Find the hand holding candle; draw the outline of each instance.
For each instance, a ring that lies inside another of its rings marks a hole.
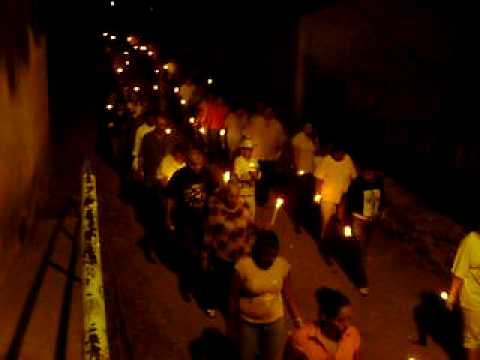
[[[223,175],[223,178],[224,184],[228,184],[230,182],[231,176],[231,172],[229,171],[225,171]]]
[[[278,213],[278,212],[282,206],[283,206],[285,201],[284,200],[284,199],[280,197],[276,199],[275,203],[275,207],[271,220],[270,224],[273,228],[273,226],[275,223]]]
[[[303,170],[298,170],[297,173],[298,176],[303,176],[305,173],[305,171]]]
[[[352,229],[350,225],[346,225],[345,227],[344,225],[344,234],[345,238],[351,238],[352,236]]]
[[[315,194],[313,198],[314,203],[316,204],[320,204],[322,196],[321,194]]]

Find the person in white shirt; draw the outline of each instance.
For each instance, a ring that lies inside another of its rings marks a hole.
[[[317,146],[314,137],[313,127],[311,123],[306,123],[303,127],[301,131],[296,134],[292,139],[291,143],[292,145],[294,165],[296,174],[296,183],[297,189],[293,208],[293,219],[295,230],[299,234],[301,230],[301,225],[304,220],[306,215],[311,207],[315,183],[313,175],[315,153]]]
[[[463,319],[463,345],[466,350],[468,360],[480,360],[480,232],[470,232],[462,241],[457,251],[452,270],[453,279],[447,301],[447,306],[451,311],[458,300],[462,311]]]
[[[147,114],[146,118],[144,123],[142,124],[136,129],[132,153],[132,169],[135,175],[140,175],[142,177],[139,173],[139,159],[142,142],[144,137],[155,129],[155,125],[154,122],[155,118],[153,114]]]
[[[246,129],[248,125],[249,118],[247,112],[244,108],[238,108],[235,112],[231,112],[227,117],[225,123],[227,134],[227,145],[230,156],[232,158],[238,149],[241,142],[242,138],[246,133]]]
[[[240,191],[240,195],[244,202],[248,204],[253,221],[255,218],[255,184],[258,179],[259,181],[260,175],[258,161],[252,157],[253,149],[253,145],[252,141],[248,139],[244,139],[240,145],[240,154],[234,161],[234,178],[239,183]]]
[[[320,202],[322,222],[322,228],[320,238],[322,248],[322,252],[328,265],[332,265],[332,242],[336,236],[336,218],[340,215],[339,206],[353,179],[357,178],[357,170],[350,156],[345,152],[341,146],[335,144],[332,148],[330,154],[325,157],[314,171],[314,175],[316,179],[316,193],[321,196]]]
[[[173,149],[171,154],[168,154],[163,158],[157,171],[157,177],[164,188],[166,187],[169,181],[176,171],[186,166],[186,153],[181,145],[176,145]]]
[[[286,136],[282,124],[276,119],[272,108],[268,108],[261,114],[257,114],[252,117],[251,121],[246,133],[251,139],[255,147],[253,153],[253,157],[259,160],[260,168],[262,175],[262,180],[258,183],[257,203],[263,206],[268,202],[269,196],[270,188],[275,185],[276,180],[276,165],[282,153],[284,145],[286,140]]]

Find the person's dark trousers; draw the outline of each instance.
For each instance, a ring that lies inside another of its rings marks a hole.
[[[209,129],[207,133],[207,151],[209,159],[216,160],[221,160],[225,157],[226,153],[226,140],[225,136],[220,136],[220,130]]]
[[[362,220],[354,217],[352,230],[354,235],[352,238],[342,239],[342,244],[341,248],[342,252],[341,256],[343,257],[348,268],[353,282],[356,287],[361,288],[368,287],[368,283],[366,269],[366,247],[371,235],[373,223],[369,221]]]
[[[259,161],[259,165],[261,173],[261,177],[256,187],[256,200],[257,204],[261,206],[265,206],[269,199],[270,191],[272,187],[275,183],[275,169],[276,161],[267,161],[263,160]]]
[[[202,294],[203,302],[202,306],[206,309],[218,309],[223,312],[227,312],[229,292],[234,271],[234,263],[214,256],[212,256],[209,262],[209,266],[204,273],[204,283],[202,287]]]
[[[153,181],[145,182],[143,197],[144,198],[143,203],[144,210],[143,210],[145,225],[147,233],[146,240],[146,250],[151,252],[156,250],[157,242],[164,231],[164,218],[165,212],[164,205],[163,190],[159,182]]]
[[[302,225],[306,225],[306,221],[311,220],[311,215],[315,213],[314,210],[313,197],[315,185],[315,180],[312,174],[311,173],[300,176],[296,176],[294,183],[295,189],[293,200],[293,212],[292,216],[296,232],[299,231]]]

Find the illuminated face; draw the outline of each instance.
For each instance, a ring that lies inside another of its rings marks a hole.
[[[239,188],[235,187],[230,187],[228,191],[226,196],[227,206],[231,208],[233,208],[237,206],[240,202],[240,192]]]
[[[181,152],[177,152],[173,154],[173,156],[176,162],[179,163],[183,163],[185,162],[185,158],[186,158],[184,154]]]
[[[168,122],[167,124],[167,119],[166,119],[162,117],[158,117],[156,120],[156,129],[159,131],[163,131],[166,129]]]
[[[252,157],[253,149],[249,148],[242,148],[241,151],[241,155],[247,159],[250,159]]]
[[[202,153],[198,151],[193,151],[190,153],[189,160],[189,167],[195,172],[200,172],[200,170],[204,167],[205,161],[204,157]]]
[[[353,312],[352,307],[349,305],[341,308],[341,309],[338,316],[334,319],[333,320],[333,324],[336,328],[338,331],[340,336],[344,334],[346,330],[350,327],[352,314]]]

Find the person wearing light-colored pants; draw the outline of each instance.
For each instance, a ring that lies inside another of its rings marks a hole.
[[[285,319],[282,318],[270,324],[255,324],[244,321],[240,321],[239,332],[240,338],[241,340],[239,345],[240,349],[240,360],[251,360],[256,359],[257,354],[262,350],[262,360],[280,360],[282,356],[286,338]]]

